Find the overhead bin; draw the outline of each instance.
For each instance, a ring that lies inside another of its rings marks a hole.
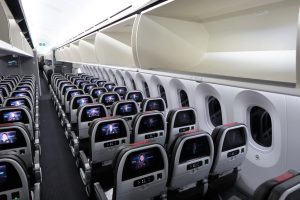
[[[33,54],[32,50],[25,37],[16,21],[10,11],[6,4],[3,0],[0,0],[0,28],[1,26],[0,35],[0,46],[1,54],[15,54],[21,56],[33,56]]]
[[[297,46],[299,10],[300,1],[296,0],[232,0],[228,1],[218,0],[184,0],[186,1],[175,0],[158,7],[144,12],[136,22],[135,45],[133,49],[136,59],[136,64],[143,69],[160,69],[198,73],[204,75],[215,75],[220,76],[263,80],[290,83],[296,83],[296,62],[299,58],[296,56]]]
[[[94,64],[98,63],[98,62],[95,51],[95,39],[96,35],[95,33],[91,35],[84,38],[80,40],[79,41],[79,52],[81,59],[82,62],[85,63],[90,63]]]
[[[71,56],[71,60],[74,62],[81,62],[81,59],[79,51],[78,43],[74,43],[76,44],[70,44],[69,51]]]
[[[136,16],[132,16],[102,30],[96,34],[95,43],[95,50],[97,58],[100,64],[112,65],[130,67],[136,67],[134,60],[132,48],[132,41],[133,27]]]

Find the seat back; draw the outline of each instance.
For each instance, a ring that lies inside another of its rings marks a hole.
[[[109,83],[106,83],[102,86],[105,87],[109,92],[113,91],[113,90],[116,85],[116,84],[112,82],[107,82]]]
[[[216,127],[213,131],[212,136],[214,143],[214,159],[213,166],[211,170],[211,175],[219,175],[232,170],[240,166],[244,160],[247,152],[248,138],[248,132],[247,127],[243,124],[235,123],[223,125]]]
[[[105,93],[107,92],[106,88],[102,87],[95,87],[93,88],[92,88],[89,94],[93,97],[93,98],[98,100],[101,94]]]
[[[97,78],[92,78],[91,77],[90,82],[93,83],[97,84],[97,81],[101,79]]]
[[[28,97],[26,96],[22,97],[12,97],[6,98],[3,104],[4,107],[16,107],[23,106],[27,107],[30,111],[33,117],[34,113],[34,108],[32,103]]]
[[[124,99],[126,94],[128,90],[126,86],[118,86],[114,87],[113,91],[119,94],[119,96],[123,99]]]
[[[94,104],[87,104],[83,106],[78,109],[78,137],[81,139],[88,138],[89,136],[88,131],[91,124],[94,119],[106,117],[108,116],[108,113],[106,107],[102,104],[96,103],[92,103]]]
[[[11,91],[12,92],[13,89],[10,83],[1,81],[0,83],[0,87],[6,87],[6,88],[10,94]]]
[[[107,82],[104,80],[99,80],[95,83],[100,87],[104,87],[104,84]]]
[[[61,93],[63,86],[67,85],[72,84],[70,81],[66,80],[64,81],[62,81],[58,83],[58,86],[56,92],[57,96],[59,97],[60,92]]]
[[[91,154],[90,154],[94,165],[96,163],[111,164],[118,149],[121,145],[129,144],[130,140],[129,128],[125,120],[121,118],[117,117],[109,117],[95,120],[92,124],[89,132],[91,148],[90,147]]]
[[[9,96],[9,92],[7,88],[8,87],[2,86],[0,86],[0,95],[4,98],[8,97]]]
[[[136,102],[140,105],[144,99],[144,97],[143,92],[139,91],[140,90],[137,90],[133,91],[128,91],[125,96],[125,100],[134,100]]]
[[[14,91],[11,93],[11,97],[23,97],[25,96],[29,98],[31,102],[34,102],[34,98],[32,94],[30,93],[32,92],[26,91],[25,91],[18,90]]]
[[[90,82],[85,80],[83,81],[81,81],[77,84],[78,88],[83,89],[84,89],[84,85],[91,83]]]
[[[34,88],[32,88],[32,87],[28,85],[23,85],[25,86],[18,86],[14,89],[16,90],[25,91],[30,91],[33,95],[34,93]]]
[[[145,140],[145,139],[153,141],[160,144],[164,146],[165,145],[166,135],[166,129],[167,129],[165,120],[164,116],[161,112],[153,111],[154,112],[149,112],[139,113],[134,119],[132,123],[132,142],[136,142]]]
[[[89,95],[79,95],[77,96],[73,96],[70,101],[70,109],[71,123],[77,123],[77,112],[78,108],[84,105],[91,103],[93,103],[93,98]]]
[[[110,109],[113,104],[114,103],[121,100],[120,96],[117,93],[113,92],[108,92],[106,93],[105,93],[101,95],[100,95],[99,99],[99,103],[105,104],[104,105],[108,108],[106,109]]]
[[[126,100],[128,101],[123,100],[125,101],[119,101],[114,103],[111,108],[111,115],[114,116],[120,116],[128,123],[130,130],[132,126],[132,121],[135,116],[139,113],[139,109],[138,105],[135,101],[131,100]]]
[[[74,84],[68,84],[63,86],[61,91],[60,94],[59,98],[60,98],[62,105],[64,105],[65,101],[64,103],[65,96],[67,91],[74,89],[78,89],[77,88]]]
[[[19,106],[21,107],[6,107],[0,108],[0,124],[12,123],[19,122],[24,124],[29,131],[31,135],[31,138],[34,138],[33,127],[33,122],[32,117],[29,110],[25,107],[23,106]]]
[[[30,200],[31,198],[30,189],[27,170],[22,161],[17,156],[13,155],[1,154],[0,157],[0,197],[4,199],[26,199]]]
[[[208,133],[204,132],[196,132],[192,133],[188,131],[187,133],[183,133],[176,139],[171,152],[169,174],[168,186],[171,190],[180,189],[191,184],[204,180],[205,184],[209,175],[212,165],[214,153],[214,149],[213,142],[211,137]]]
[[[93,88],[97,87],[97,85],[93,83],[88,83],[84,85],[83,88],[84,92],[88,94],[89,94],[89,93],[92,89]]]
[[[300,174],[294,170],[290,170],[279,176],[272,179],[268,180],[260,185],[255,191],[254,194],[253,199],[258,200],[292,200],[299,199],[300,189]]]
[[[167,150],[169,150],[173,143],[176,139],[178,135],[178,134],[196,129],[196,124],[197,118],[195,109],[191,108],[180,108],[178,109],[170,110],[168,114],[167,121],[168,126],[167,129],[167,139],[166,137]]]
[[[7,153],[12,151],[16,153],[23,161],[26,164],[27,168],[32,167],[33,159],[33,152],[31,143],[33,139],[27,128],[21,123],[15,123],[11,124],[1,124],[0,127],[0,152],[3,153]]]
[[[157,111],[162,112],[166,117],[166,106],[165,101],[161,98],[147,98],[143,100],[141,106],[141,110],[142,112],[151,111]]]
[[[72,89],[68,91],[67,90],[65,97],[64,102],[65,100],[64,106],[65,104],[65,111],[66,113],[70,113],[70,102],[71,98],[75,96],[82,95],[84,94],[83,90],[79,89]]]
[[[122,149],[117,155],[115,161],[114,188],[113,199],[116,200],[147,199],[151,199],[154,197],[159,196],[165,193],[168,174],[168,161],[166,153],[164,149],[161,145],[157,144],[146,144],[142,145],[132,145],[129,147]]]

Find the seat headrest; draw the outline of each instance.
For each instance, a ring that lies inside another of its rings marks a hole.
[[[86,93],[89,93],[90,92],[92,88],[97,87],[97,85],[92,83],[87,83],[86,85],[85,83],[83,87],[85,88],[83,88]]]
[[[253,197],[253,199],[258,200],[273,200],[288,199],[286,200],[298,199],[299,195],[300,187],[300,174],[294,170],[290,170],[279,176],[272,179],[266,181],[259,186],[255,191]]]
[[[166,110],[166,106],[165,101],[161,98],[148,98],[143,100],[141,106],[142,112],[151,111],[157,111],[164,112]]]
[[[117,84],[111,82],[109,83],[105,83],[104,86],[108,91],[113,91],[113,90],[116,85]]]
[[[32,95],[29,91],[25,91],[17,90],[11,93],[11,97],[21,97],[26,96],[30,98],[32,102],[33,98],[32,100]]]
[[[99,80],[95,83],[100,87],[104,87],[104,84],[107,82],[104,80]]]

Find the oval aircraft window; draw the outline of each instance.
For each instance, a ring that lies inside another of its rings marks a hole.
[[[222,112],[220,102],[215,97],[211,96],[209,98],[208,96],[207,102],[209,114],[212,125],[216,127],[217,126],[222,125]]]
[[[187,93],[183,90],[180,90],[179,93],[180,102],[182,107],[189,107],[189,101]]]
[[[148,85],[144,80],[143,82],[144,90],[147,97],[150,98],[150,93]]]
[[[158,87],[159,93],[161,98],[164,99],[166,106],[167,108],[168,106],[168,105],[166,93],[164,87],[162,85],[158,85]]]
[[[272,145],[272,121],[269,113],[264,109],[258,106],[255,106],[251,108],[250,113],[250,125],[251,135],[254,141],[260,145],[264,147],[271,147]]]

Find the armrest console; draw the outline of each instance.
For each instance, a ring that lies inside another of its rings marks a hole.
[[[79,152],[79,142],[78,138],[72,130],[70,133],[70,138],[71,136],[70,141],[70,145],[71,151],[74,157],[76,158],[78,156]]]
[[[34,188],[34,193],[33,200],[40,200],[40,183],[35,183]]]
[[[88,185],[90,184],[91,174],[91,166],[88,159],[87,158],[84,152],[82,151],[80,151],[79,154],[81,164],[80,167],[80,175],[84,184],[84,185]]]
[[[94,183],[95,196],[96,200],[108,200],[108,199],[105,194],[104,189],[103,191],[101,184],[99,182],[95,182],[97,183]]]
[[[42,173],[40,165],[40,161],[39,157],[40,157],[39,151],[35,151],[34,160],[34,174],[36,182],[37,182],[41,183],[42,181]]]

